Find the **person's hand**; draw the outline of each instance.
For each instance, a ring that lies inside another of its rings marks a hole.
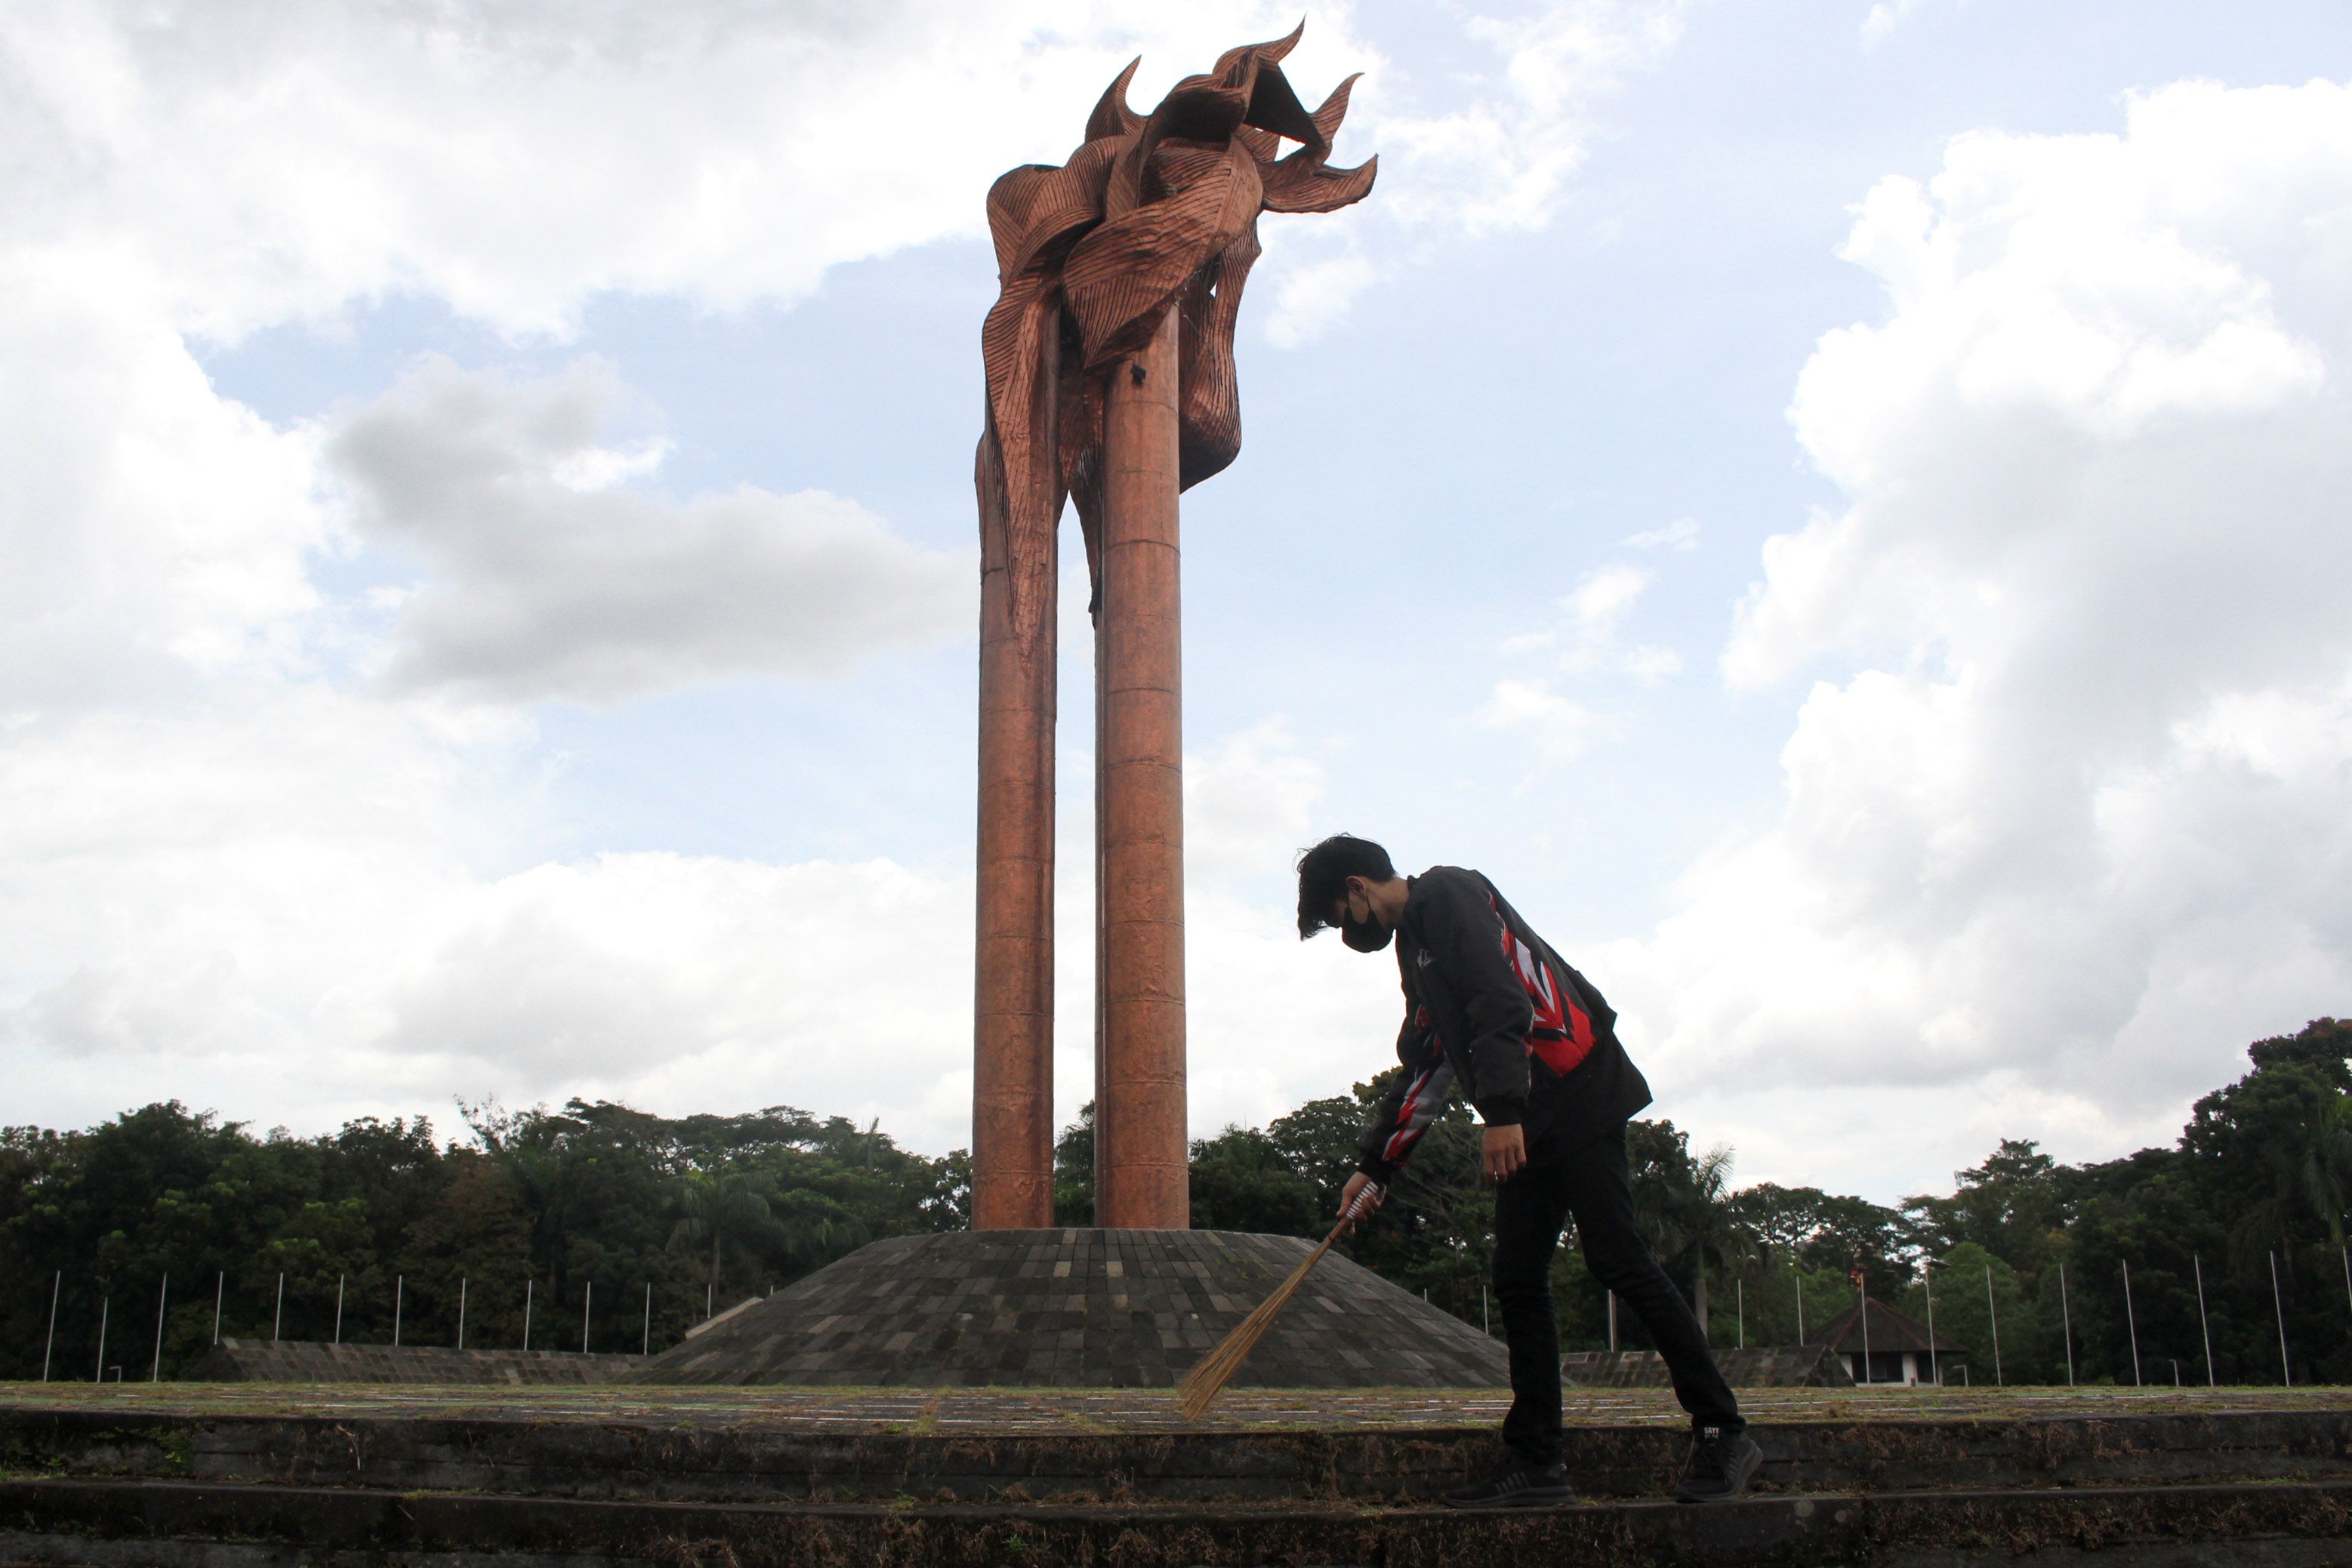
[[[1483,1135],[1482,1160],[1484,1175],[1490,1183],[1506,1181],[1527,1163],[1523,1129],[1519,1124],[1485,1127]]]
[[[1359,1197],[1370,1189],[1369,1197],[1365,1197],[1362,1210],[1348,1228],[1351,1232],[1374,1213],[1384,1200],[1384,1189],[1360,1171],[1353,1175],[1343,1192],[1339,1207],[1341,1215],[1347,1214]]]

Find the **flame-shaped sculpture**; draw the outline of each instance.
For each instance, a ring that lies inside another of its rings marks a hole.
[[[1087,121],[1087,139],[1064,165],[1020,167],[996,182],[988,203],[1003,289],[982,330],[988,411],[977,461],[982,560],[972,1224],[982,1229],[1052,1224],[1056,527],[1066,498],[1076,500],[1089,562],[1097,616],[1097,1224],[1154,1230],[1187,1226],[1178,493],[1231,464],[1241,442],[1233,334],[1262,212],[1328,212],[1362,198],[1376,169],[1326,166],[1353,78],[1310,115],[1278,68],[1299,35],[1288,38],[1227,52],[1211,73],[1181,80],[1148,118],[1126,106],[1133,64],[1112,83]]]
[[[1260,212],[1325,213],[1359,202],[1373,186],[1378,159],[1344,170],[1326,164],[1356,77],[1350,77],[1309,114],[1279,68],[1305,24],[1283,39],[1229,50],[1211,72],[1180,80],[1149,118],[1133,113],[1125,98],[1139,59],[1111,83],[1087,121],[1085,141],[1063,166],[1025,165],[1001,177],[987,200],[1003,290],[982,329],[989,411],[976,472],[984,547],[1009,565],[1014,624],[1032,635],[1064,497],[1075,500],[1091,563],[1097,562],[1104,371],[1149,340],[1169,307],[1180,308],[1181,485],[1187,488],[1229,465],[1242,438],[1233,339],[1244,285],[1261,250],[1255,229]]]

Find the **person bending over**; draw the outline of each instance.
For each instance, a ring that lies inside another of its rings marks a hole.
[[[1649,1088],[1613,1035],[1614,1014],[1592,985],[1557,956],[1479,872],[1444,865],[1402,878],[1379,843],[1340,833],[1301,854],[1297,924],[1302,941],[1330,925],[1352,951],[1377,954],[1394,942],[1406,1012],[1397,1045],[1404,1072],[1377,1110],[1340,1205],[1343,1211],[1369,1186],[1368,1215],[1455,1088],[1465,1092],[1483,1123],[1482,1172],[1496,1192],[1493,1285],[1505,1324],[1513,1402],[1502,1427],[1507,1458],[1492,1475],[1445,1497],[1463,1508],[1547,1507],[1574,1500],[1563,1462],[1561,1365],[1549,1273],[1554,1252],[1571,1213],[1591,1274],[1631,1306],[1661,1351],[1681,1404],[1693,1419],[1693,1443],[1675,1495],[1691,1503],[1731,1500],[1742,1491],[1761,1458],[1695,1315],[1636,1231],[1626,1149],[1626,1121],[1652,1101]]]

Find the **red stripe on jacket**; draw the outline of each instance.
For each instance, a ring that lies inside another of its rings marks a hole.
[[[1534,1009],[1533,1024],[1525,1040],[1528,1052],[1563,1077],[1584,1061],[1595,1044],[1591,1019],[1552,971],[1531,948],[1517,940],[1497,909],[1496,914],[1504,954],[1528,994]]]

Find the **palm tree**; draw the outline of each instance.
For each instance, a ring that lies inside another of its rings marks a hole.
[[[1689,1263],[1693,1275],[1692,1308],[1704,1333],[1708,1325],[1708,1271],[1711,1267],[1725,1273],[1742,1268],[1758,1255],[1755,1231],[1738,1218],[1728,1186],[1734,1151],[1720,1145],[1637,1191],[1637,1219],[1668,1266]]]
[[[781,1243],[789,1263],[799,1269],[819,1268],[863,1244],[867,1239],[866,1228],[852,1210],[832,1197],[808,1188],[793,1188],[774,1195],[772,1201],[772,1234]]]
[[[2308,1120],[2305,1136],[2297,1140],[2281,1184],[2292,1189],[2310,1214],[2326,1228],[2331,1244],[2340,1248],[2347,1242],[2344,1218],[2347,1207],[2352,1207],[2352,1096],[2339,1095],[2315,1108]]]
[[[2291,1257],[2290,1238],[2299,1218],[2315,1221],[2326,1232],[2332,1247],[2346,1245],[2345,1213],[2352,1205],[2352,1096],[2337,1093],[2308,1103],[2267,1146],[2273,1183],[2271,1196],[2246,1207],[2232,1235],[2233,1261],[2247,1274],[2258,1272],[2263,1253],[2273,1247]]]
[[[716,1171],[692,1170],[675,1179],[672,1193],[673,1208],[677,1215],[668,1243],[672,1250],[708,1242],[710,1251],[709,1279],[713,1293],[721,1273],[723,1247],[731,1240],[740,1247],[775,1232],[770,1196],[763,1184],[740,1171],[726,1169]]]

